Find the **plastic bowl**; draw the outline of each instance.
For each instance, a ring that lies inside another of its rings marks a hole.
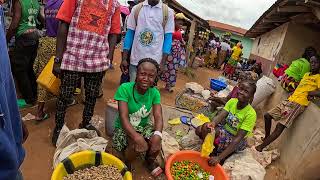
[[[219,80],[213,79],[211,79],[210,82],[210,88],[216,91],[220,91],[226,88],[227,86],[227,84],[226,83]]]
[[[82,151],[71,155],[57,165],[52,175],[51,180],[61,180],[66,176],[73,173],[74,171],[86,168],[93,166],[98,166],[102,164],[105,165],[112,165],[116,167],[120,170],[124,180],[132,180],[132,176],[131,172],[128,171],[126,166],[121,160],[114,156],[110,154],[104,152],[86,151]]]
[[[208,158],[202,157],[201,157],[199,152],[195,151],[187,150],[183,150],[185,151],[180,151],[170,156],[166,163],[165,168],[165,173],[168,180],[174,180],[171,174],[171,166],[176,162],[188,160],[189,161],[198,163],[204,170],[208,172],[215,177],[215,180],[227,180],[229,179],[227,175],[221,165],[219,165],[219,164],[213,167],[209,166],[208,163]]]

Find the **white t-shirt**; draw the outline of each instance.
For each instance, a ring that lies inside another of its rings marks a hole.
[[[133,65],[137,65],[140,60],[146,58],[151,58],[155,60],[160,63],[162,59],[163,50],[164,34],[167,33],[174,33],[174,12],[170,7],[168,10],[168,20],[164,29],[162,23],[163,23],[163,19],[162,0],[157,5],[152,7],[148,4],[148,0],[145,0],[141,9],[138,16],[138,20],[137,26],[135,20],[135,13],[137,6],[133,7],[132,11],[129,16],[127,23],[127,28],[135,31],[133,43],[131,51],[130,63]]]
[[[231,51],[231,48],[229,44],[225,42],[221,42],[220,47],[221,45],[221,50],[225,51],[229,50],[227,51]]]

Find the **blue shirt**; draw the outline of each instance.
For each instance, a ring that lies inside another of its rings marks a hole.
[[[1,69],[0,74],[0,180],[14,180],[16,177],[21,164],[24,158],[25,154],[22,144],[23,135],[22,133],[21,118],[18,107],[17,103],[16,94],[14,83],[12,76],[10,64],[6,42],[5,34],[4,29],[4,15],[2,7],[0,5],[0,65]]]

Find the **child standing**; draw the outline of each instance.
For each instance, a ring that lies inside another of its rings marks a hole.
[[[309,100],[315,97],[320,97],[320,60],[319,56],[312,56],[310,59],[311,68],[311,72],[304,75],[299,85],[292,95],[288,99],[281,102],[281,103],[264,115],[265,123],[265,137],[262,144],[256,147],[256,150],[261,152],[264,148],[270,144],[280,136],[284,129],[289,127],[292,124],[293,120],[297,118],[305,109],[309,104]],[[272,123],[272,119],[279,122],[278,123],[273,133],[270,135],[270,131]]]

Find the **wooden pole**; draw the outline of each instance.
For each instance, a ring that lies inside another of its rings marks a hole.
[[[191,53],[190,52],[190,48],[192,47],[194,38],[194,35],[196,27],[196,21],[194,20],[192,20],[189,33],[188,37],[188,41],[186,51],[186,57],[187,61],[190,66],[192,65],[190,57]]]

